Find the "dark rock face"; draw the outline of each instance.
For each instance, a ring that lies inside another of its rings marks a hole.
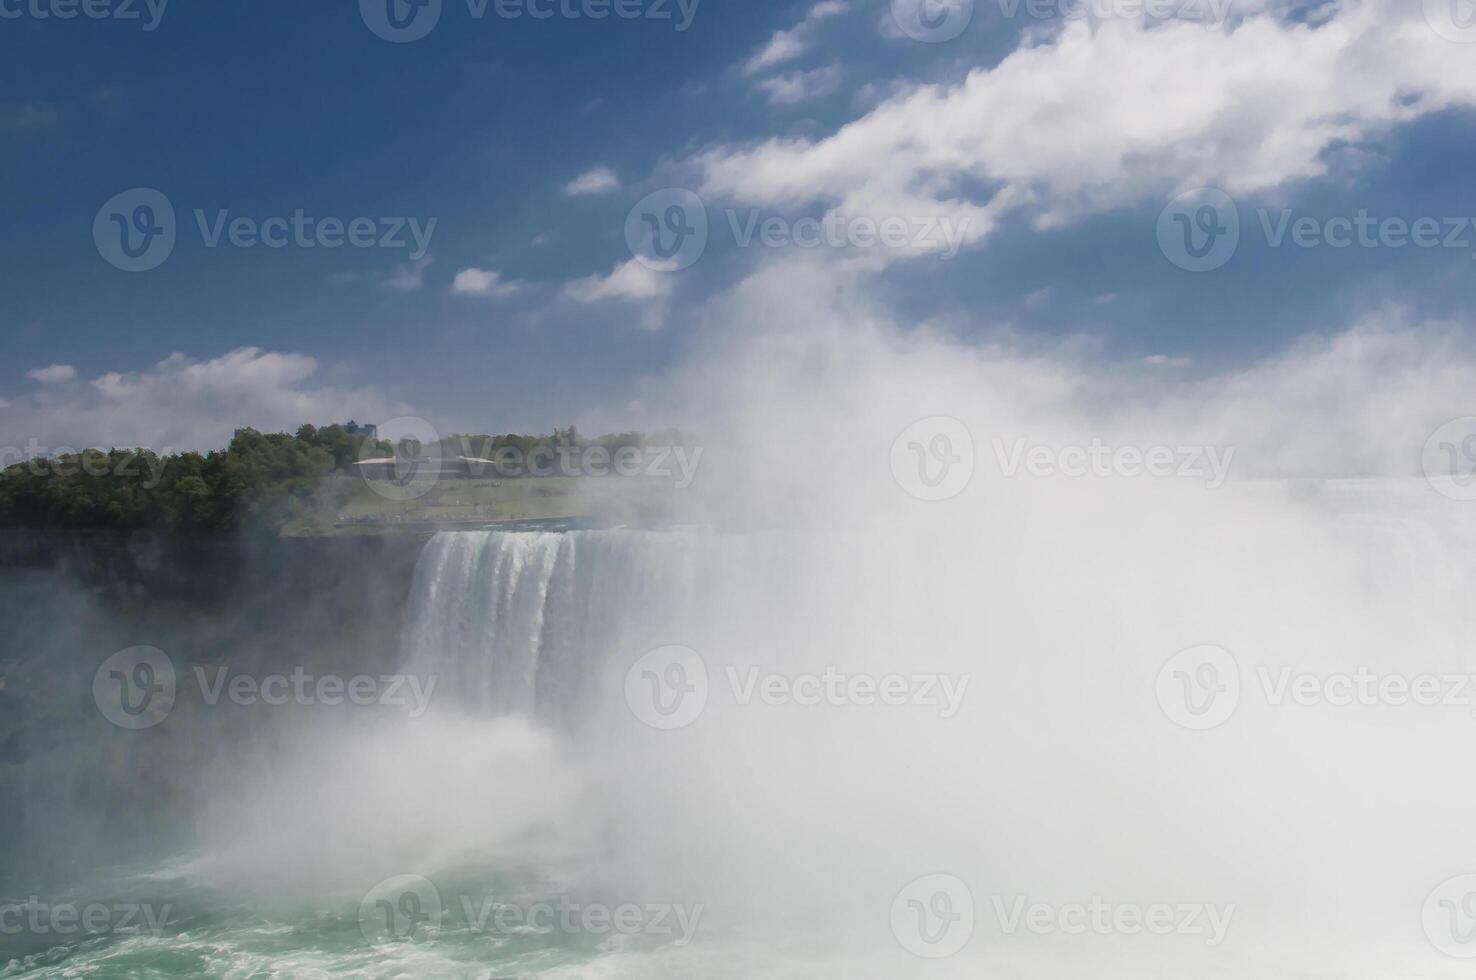
[[[430,534],[408,534],[291,538],[267,534],[217,538],[176,538],[143,531],[126,534],[74,531],[65,532],[0,529],[0,572],[45,571],[60,574],[85,587],[208,602],[228,602],[244,590],[259,590],[283,584],[320,591],[341,583],[362,585],[382,599],[385,585],[390,588],[392,598],[402,600],[417,556]]]
[[[204,773],[220,769],[243,745],[290,729],[293,709],[243,709],[205,702],[197,678],[221,671],[258,677],[302,669],[318,675],[378,674],[392,671],[398,659],[402,616],[424,536],[411,534],[315,538],[166,539],[154,536],[0,531],[0,737],[0,867],[44,863],[90,843],[116,850],[120,841],[179,835],[193,817],[193,797]],[[180,679],[175,708],[156,728],[127,732],[104,719],[93,697],[93,677],[109,655],[136,645],[165,651]]]

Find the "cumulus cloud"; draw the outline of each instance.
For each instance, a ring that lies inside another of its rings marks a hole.
[[[526,284],[516,280],[505,280],[498,271],[468,267],[459,271],[454,278],[451,288],[452,294],[490,298],[506,298],[517,294],[526,288]]]
[[[205,361],[177,353],[143,371],[106,373],[84,382],[73,377],[56,382],[30,396],[15,399],[0,424],[4,445],[25,449],[29,444],[52,450],[60,447],[113,446],[208,450],[224,446],[235,429],[248,425],[266,431],[292,431],[304,423],[327,424],[353,418],[383,420],[412,410],[371,387],[346,387],[322,383],[319,362],[310,356],[244,347]]]
[[[810,49],[815,28],[820,22],[843,13],[848,5],[842,0],[822,0],[810,8],[800,23],[791,28],[775,32],[766,43],[745,62],[743,71],[747,74],[757,74],[778,65],[795,59]]]
[[[1233,460],[1232,481],[1399,477],[1415,492],[1426,492],[1420,453],[1434,433],[1452,420],[1470,415],[1476,348],[1461,324],[1420,320],[1396,308],[1365,312],[1329,336],[1309,336],[1265,358],[1213,370],[1174,355],[1112,360],[1089,338],[1024,335],[980,321],[912,323],[890,311],[872,276],[806,255],[765,264],[695,314],[698,338],[690,357],[636,391],[633,404],[609,409],[588,420],[594,427],[652,428],[676,419],[724,447],[723,460],[773,453],[774,432],[804,432],[805,442],[830,446],[835,469],[768,467],[764,473],[724,472],[714,482],[733,495],[716,506],[752,507],[765,518],[815,505],[817,520],[845,519],[836,502],[890,507],[897,489],[875,465],[900,432],[919,419],[942,416],[958,419],[971,432],[980,467],[995,467],[995,438],[1007,447],[1019,438],[1041,445],[1210,446]]]
[[[767,96],[771,105],[793,105],[832,94],[838,89],[842,76],[841,67],[832,65],[811,70],[786,73],[763,79],[755,86]]]
[[[618,176],[609,167],[601,165],[584,172],[564,186],[565,196],[592,196],[618,190],[621,186]]]
[[[921,85],[888,99],[860,118],[821,138],[776,138],[754,145],[717,147],[694,158],[704,193],[769,207],[826,203],[845,215],[968,218],[971,243],[984,239],[1007,211],[1023,210],[1041,228],[1201,186],[1217,186],[1234,195],[1269,192],[1294,180],[1325,176],[1329,148],[1366,142],[1397,125],[1446,108],[1476,104],[1476,64],[1467,45],[1452,43],[1433,30],[1416,4],[1397,5],[1386,0],[1337,0],[1314,22],[1250,5],[1241,18],[1218,30],[1185,21],[1150,24],[1126,19],[1063,21],[1043,43],[1026,42],[995,67],[973,69],[961,83]]]
[[[609,274],[604,276],[596,275],[573,281],[565,285],[563,292],[566,297],[579,302],[590,303],[607,300],[648,301],[663,299],[670,293],[674,283],[672,275],[635,259],[631,259],[619,265]]]
[[[47,367],[34,369],[27,372],[27,377],[42,384],[54,384],[69,381],[76,378],[76,370],[72,365],[54,364]]]

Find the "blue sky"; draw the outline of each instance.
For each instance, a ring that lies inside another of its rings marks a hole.
[[[160,16],[57,19],[67,0],[0,0],[0,157],[6,173],[0,247],[0,416],[6,440],[206,442],[234,422],[286,427],[300,414],[417,412],[451,428],[545,430],[578,418],[608,418],[682,364],[710,329],[712,303],[765,264],[825,259],[817,289],[864,289],[901,324],[933,322],[981,339],[1005,329],[1034,343],[1086,336],[1105,361],[1155,361],[1185,373],[1234,367],[1282,349],[1307,332],[1335,333],[1390,307],[1415,320],[1458,320],[1472,299],[1474,226],[1452,248],[1272,246],[1258,213],[1449,220],[1476,217],[1476,194],[1465,171],[1474,151],[1472,46],[1406,4],[1234,1],[1221,22],[1178,34],[1195,0],[1181,0],[1173,24],[1010,14],[1006,0],[974,0],[958,37],[919,41],[897,27],[918,0],[702,1],[693,8],[627,0],[639,18],[546,17],[474,16],[466,0],[447,0],[426,38],[397,44],[376,36],[359,4],[270,1],[167,5]],[[728,210],[739,220],[872,216],[971,223],[957,255],[907,249],[738,247]],[[379,239],[399,218],[436,223],[421,261],[410,247],[207,247],[194,212],[208,218],[371,219]],[[1209,272],[1187,272],[1164,256],[1156,230],[1167,202],[1198,185],[1229,190],[1243,230],[1232,259]],[[636,202],[667,186],[698,191],[712,226],[700,260],[678,271],[632,260],[625,223]],[[92,234],[104,202],[138,187],[160,191],[176,211],[176,245],[160,266],[141,273],[113,267]],[[1261,81],[1243,73],[1248,51],[1270,51]]]

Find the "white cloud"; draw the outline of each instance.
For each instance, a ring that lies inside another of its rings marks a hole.
[[[841,0],[822,0],[810,8],[803,20],[793,28],[775,32],[767,42],[745,62],[743,71],[748,74],[756,74],[794,59],[809,50],[814,29],[823,20],[839,15],[847,9],[847,4]]]
[[[766,44],[745,63],[745,73],[754,74],[797,57],[806,50],[806,46],[797,36],[798,28],[792,30],[776,32]]]
[[[499,272],[471,267],[460,270],[455,276],[451,288],[452,294],[492,298],[506,298],[523,291],[526,287],[525,283],[515,280],[504,280]]]
[[[74,380],[78,374],[72,365],[54,364],[47,367],[34,369],[27,372],[27,377],[42,384],[54,384]]]
[[[226,445],[235,429],[248,425],[265,431],[292,431],[305,422],[324,424],[353,418],[379,420],[410,413],[410,407],[390,399],[374,388],[325,385],[314,357],[246,347],[209,360],[198,360],[177,353],[143,371],[105,373],[86,384],[42,389],[30,396],[15,399],[0,428],[0,444],[23,449],[32,441],[42,447],[137,446],[207,450]]]
[[[1340,477],[1376,475],[1420,477],[1420,450],[1433,431],[1453,419],[1469,415],[1476,348],[1466,323],[1419,322],[1395,308],[1359,316],[1330,337],[1310,336],[1267,358],[1201,371],[1183,353],[1118,360],[1105,357],[1089,338],[1022,335],[973,320],[915,324],[893,315],[864,270],[851,271],[805,255],[765,264],[696,313],[699,341],[692,358],[634,393],[646,400],[651,418],[601,417],[600,424],[637,427],[673,417],[702,432],[722,432],[724,407],[743,418],[743,444],[760,446],[777,425],[834,445],[885,443],[911,421],[939,413],[979,424],[977,432],[1028,434],[1041,443],[1074,444],[1096,437],[1118,445],[1212,445],[1237,447],[1236,477]],[[781,507],[795,503],[788,483],[817,479],[802,469],[762,475],[783,486],[774,501]],[[865,474],[858,470],[838,479],[837,494],[864,495]],[[858,467],[872,460],[860,451]],[[733,487],[739,498],[752,487]]]
[[[1024,296],[1021,302],[1026,309],[1033,310],[1037,310],[1046,305],[1053,293],[1053,288],[1049,286],[1033,291]]]
[[[429,255],[398,265],[385,281],[383,285],[401,292],[415,292],[423,287],[426,270],[433,264],[434,259]]]
[[[621,186],[618,176],[608,167],[601,165],[593,168],[575,178],[564,187],[564,194],[568,196],[591,196],[618,190]]]
[[[674,284],[672,273],[653,268],[633,258],[618,266],[607,276],[594,275],[565,284],[563,293],[566,297],[582,303],[590,303],[608,300],[617,300],[641,302],[664,299],[670,293]]]
[[[1246,196],[1326,173],[1329,148],[1366,141],[1399,124],[1448,107],[1476,103],[1476,67],[1469,46],[1449,42],[1430,29],[1416,4],[1339,0],[1320,23],[1291,22],[1271,12],[1252,13],[1231,28],[1216,30],[1182,20],[1150,26],[1126,20],[1065,22],[1046,43],[1024,45],[992,69],[975,69],[961,83],[923,85],[898,95],[822,139],[772,139],[754,146],[723,146],[696,157],[704,192],[757,205],[778,206],[825,202],[847,216],[968,217],[970,241],[983,240],[1007,211],[1022,209],[1042,228],[1206,184]]]
[[[760,80],[755,86],[766,95],[770,103],[776,105],[791,105],[832,94],[838,89],[842,76],[840,67],[832,65],[807,71],[797,71]]]

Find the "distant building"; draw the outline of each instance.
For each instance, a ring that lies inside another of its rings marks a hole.
[[[377,430],[377,426],[372,424],[358,424],[355,420],[351,420],[343,426],[345,432],[350,435],[361,436],[374,440],[378,440]]]
[[[409,483],[416,480],[466,479],[498,476],[497,464],[492,460],[461,456],[447,458],[417,458],[391,457],[363,460],[354,464],[360,475],[367,480],[391,481],[401,483]]]

